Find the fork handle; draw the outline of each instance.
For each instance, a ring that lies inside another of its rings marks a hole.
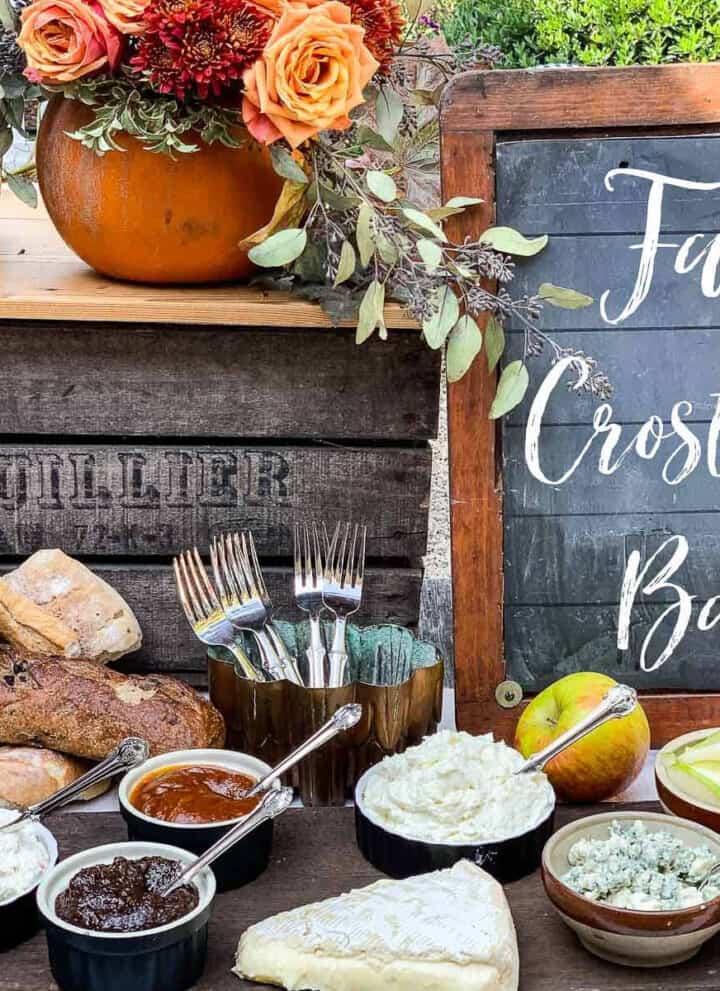
[[[324,669],[326,653],[322,637],[320,617],[310,615],[310,645],[306,652],[309,664],[309,687],[318,688],[325,687],[325,674]]]
[[[346,649],[346,616],[336,615],[334,626],[333,639],[329,655],[330,664],[329,687],[339,687],[343,685],[348,657]]]
[[[283,680],[286,676],[285,669],[279,658],[271,640],[267,633],[264,629],[259,630],[253,629],[252,632],[254,636],[261,656],[262,666],[265,672],[269,675],[271,680]]]
[[[285,671],[285,677],[290,681],[303,686],[303,682],[301,677],[295,660],[291,655],[280,634],[271,622],[264,628]]]
[[[239,668],[243,676],[250,680],[261,681],[266,681],[265,675],[261,672],[258,672],[243,649],[237,644],[227,645],[227,649],[233,654],[236,664],[236,669]]]

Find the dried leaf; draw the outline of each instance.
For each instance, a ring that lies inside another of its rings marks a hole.
[[[397,196],[397,187],[392,177],[381,171],[377,170],[369,170],[366,175],[366,181],[370,192],[384,202],[389,203],[394,201]]]
[[[498,419],[517,406],[522,400],[528,387],[529,379],[527,368],[521,360],[514,360],[503,369],[497,389],[489,414],[489,419]]]
[[[363,203],[359,210],[356,234],[356,239],[360,255],[361,264],[364,269],[367,266],[375,251],[375,244],[374,235],[372,227],[372,219],[373,213],[372,209],[367,203]]]
[[[479,240],[500,252],[525,257],[530,257],[535,255],[545,248],[548,242],[547,235],[529,239],[511,227],[494,227],[489,229],[480,236]]]
[[[339,262],[336,275],[334,282],[334,287],[336,288],[348,279],[354,274],[356,263],[356,253],[351,243],[345,240],[342,245]]]
[[[358,144],[376,151],[391,152],[393,151],[392,145],[386,141],[382,135],[365,125],[363,125],[357,128],[357,140]]]
[[[36,208],[38,204],[38,197],[37,190],[33,182],[27,178],[6,173],[6,179],[8,187],[21,202],[32,208]]]
[[[412,207],[407,207],[402,209],[402,213],[411,224],[432,235],[437,239],[446,243],[447,239],[441,228],[424,213]]]
[[[482,347],[482,334],[476,322],[469,315],[463,315],[457,322],[453,328],[448,339],[446,363],[448,382],[455,382],[462,378],[469,369]]]
[[[266,225],[241,241],[238,246],[243,250],[247,250],[252,247],[262,243],[279,230],[294,227],[301,221],[306,209],[305,199],[306,185],[288,180],[284,184],[270,220]]]
[[[456,297],[450,286],[443,286],[437,290],[434,299],[433,314],[423,322],[423,333],[428,346],[433,349],[437,349],[442,346],[451,330],[459,318],[459,305]]]
[[[428,272],[433,273],[441,263],[443,255],[442,248],[434,241],[424,238],[420,238],[416,243],[417,250],[425,265]]]
[[[503,327],[495,317],[491,315],[489,318],[485,328],[485,335],[486,353],[489,371],[494,371],[503,353],[505,346],[505,337]]]
[[[288,180],[305,185],[308,181],[308,177],[299,163],[283,148],[280,145],[274,144],[270,146],[270,152],[273,166],[276,173],[282,177]]]
[[[356,343],[361,344],[370,337],[378,326],[384,329],[384,300],[385,292],[384,285],[375,280],[370,285],[366,291],[359,308],[359,315],[356,334]]]
[[[262,267],[276,267],[286,265],[298,258],[304,252],[307,242],[307,233],[304,229],[296,228],[291,228],[277,232],[250,250],[249,255],[250,260]]]
[[[558,307],[568,309],[577,309],[587,307],[593,303],[593,298],[578,291],[553,285],[550,283],[544,283],[539,287],[538,294],[539,298],[546,302]]]

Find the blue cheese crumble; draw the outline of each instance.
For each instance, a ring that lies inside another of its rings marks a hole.
[[[580,895],[621,908],[650,911],[662,911],[686,908],[709,901],[720,894],[720,882],[706,885],[701,893],[698,886],[719,859],[708,846],[688,847],[675,835],[666,831],[649,831],[641,820],[611,822],[608,840],[581,839],[572,846],[568,854],[570,869],[561,880]]]

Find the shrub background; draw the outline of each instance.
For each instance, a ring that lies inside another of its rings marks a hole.
[[[467,37],[476,42],[498,46],[505,56],[500,64],[505,67],[525,67],[554,63],[568,63],[584,65],[605,65],[654,64],[679,61],[702,62],[720,60],[720,0],[498,0],[458,0],[441,18],[444,32],[451,45]]]

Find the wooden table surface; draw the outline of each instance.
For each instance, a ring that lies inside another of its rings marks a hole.
[[[90,269],[68,249],[54,228],[43,206],[35,210],[25,206],[4,188],[0,193],[0,319],[86,321],[110,321],[122,323],[159,323],[245,326],[330,327],[331,321],[318,305],[286,294],[238,285],[198,286],[153,286],[122,283],[99,275]],[[385,318],[388,328],[415,327],[415,323],[398,303],[388,303]]]
[[[291,810],[277,823],[273,863],[264,875],[248,887],[218,896],[210,926],[208,962],[203,980],[196,987],[202,991],[258,991],[260,986],[239,981],[230,971],[238,938],[247,926],[274,913],[371,883],[382,876],[363,859],[355,844],[352,808]],[[711,941],[692,962],[661,970],[625,969],[599,960],[585,952],[554,912],[544,894],[538,873],[506,887],[518,934],[521,957],[521,991],[716,991],[720,986],[720,940]],[[118,813],[58,815],[48,823],[58,838],[62,857],[93,845],[127,839],[123,823]],[[55,988],[49,972],[44,937],[40,935],[2,957],[0,969],[0,991],[50,991]],[[558,825],[599,810],[586,807],[560,809]],[[657,808],[651,802],[622,808]]]

